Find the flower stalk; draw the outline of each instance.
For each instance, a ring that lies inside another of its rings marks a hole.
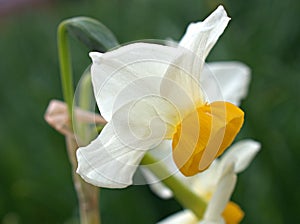
[[[76,191],[79,202],[80,218],[81,224],[100,224],[99,206],[99,202],[98,198],[100,189],[83,181],[81,177],[76,173],[77,166],[78,166],[76,158],[76,152],[79,147],[74,137],[66,136],[66,142],[67,150],[70,162],[72,166],[72,170],[74,186]],[[74,93],[72,68],[70,51],[69,48],[68,34],[67,25],[68,25],[67,21],[63,21],[58,28],[58,49],[60,70],[62,85],[64,99],[67,104],[68,112],[68,125],[73,133],[72,113]]]
[[[174,195],[174,196],[179,203],[186,208],[191,210],[199,219],[200,220],[202,219],[207,206],[207,203],[186,185],[175,177],[174,175],[169,175],[169,171],[167,169],[163,164],[159,163],[157,163],[157,161],[150,153],[146,153],[141,162],[141,165],[147,165],[154,164],[155,162],[155,166],[147,166],[155,175],[158,179],[161,179],[164,184],[170,189],[171,189]]]
[[[68,154],[72,167],[73,179],[75,190],[76,190],[79,202],[80,220],[80,224],[100,224],[99,205],[99,188],[89,184],[82,180],[82,178],[75,172],[77,167],[77,161],[75,156],[78,146],[74,138],[66,137],[66,142]]]
[[[72,116],[73,100],[74,95],[73,78],[72,73],[71,58],[70,54],[68,36],[67,27],[67,23],[68,22],[64,21],[59,25],[58,30],[57,36],[58,42],[58,52],[61,78],[63,94],[64,99],[67,104],[69,117],[71,118]],[[71,119],[70,119],[70,123],[72,123]]]

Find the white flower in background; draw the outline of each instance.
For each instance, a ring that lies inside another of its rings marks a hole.
[[[249,69],[243,64],[236,62],[229,62],[213,63],[206,67],[204,63],[206,57],[224,30],[230,19],[221,5],[209,17],[202,22],[194,23],[189,26],[178,47],[164,46],[157,44],[138,43],[125,46],[104,54],[93,52],[90,55],[93,61],[91,72],[95,96],[101,114],[108,123],[97,138],[87,146],[79,148],[77,152],[78,166],[77,172],[88,182],[100,187],[121,188],[132,184],[132,177],[146,152],[168,140],[172,141],[172,153],[175,164],[185,176],[192,176],[208,168],[214,159],[222,154],[225,149],[231,144],[243,123],[243,112],[236,106],[246,94],[249,81]]]
[[[235,186],[237,177],[236,174],[241,172],[246,169],[260,149],[260,144],[252,140],[242,140],[230,147],[224,155],[220,159],[216,159],[210,167],[205,171],[192,177],[185,177],[178,173],[177,177],[186,184],[191,187],[194,192],[203,198],[208,202],[208,205],[202,220],[199,220],[190,210],[184,210],[173,215],[158,223],[161,224],[226,224],[238,224],[243,218],[244,214],[238,205],[231,201],[229,201]],[[155,191],[160,195],[167,191],[167,188],[162,185],[157,185]]]

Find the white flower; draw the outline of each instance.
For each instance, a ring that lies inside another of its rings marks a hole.
[[[190,210],[184,210],[173,215],[158,223],[161,224],[198,224],[196,223],[205,224],[236,224],[240,222],[243,217],[243,212],[238,205],[233,202],[229,201],[235,186],[236,180],[236,174],[241,172],[246,169],[252,160],[260,149],[260,144],[252,140],[244,140],[238,142],[228,149],[221,159],[215,160],[211,166],[205,171],[190,178],[184,177],[178,173],[178,177],[186,184],[191,187],[193,191],[203,198],[208,201],[208,205],[204,215],[203,220],[199,220]],[[166,188],[162,185],[157,185],[155,189],[161,196],[161,193],[166,191]]]
[[[243,64],[236,62],[230,62],[214,63],[209,66],[204,66],[205,58],[224,30],[230,19],[221,5],[204,21],[189,25],[186,33],[180,42],[178,47],[164,46],[156,44],[138,43],[125,46],[104,54],[94,52],[90,54],[93,61],[91,71],[95,97],[101,114],[108,123],[97,138],[86,147],[79,148],[77,152],[78,166],[77,172],[88,182],[101,187],[122,188],[132,184],[132,178],[141,160],[147,151],[168,140],[172,140],[173,158],[177,166],[184,175],[192,176],[208,168],[212,161],[221,154],[231,143],[243,124],[243,112],[236,106],[246,94],[249,80],[249,69]]]

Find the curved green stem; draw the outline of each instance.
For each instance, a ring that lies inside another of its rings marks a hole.
[[[79,202],[80,218],[82,224],[99,224],[100,222],[98,195],[99,195],[99,189],[83,181],[80,177],[76,172],[77,167],[76,152],[78,148],[77,142],[72,138],[66,136],[67,149],[70,161],[72,165],[73,178],[74,186],[76,190]],[[64,99],[67,103],[69,119],[69,128],[73,131],[72,113],[74,93],[72,68],[70,51],[69,48],[68,33],[67,28],[68,22],[64,21],[59,25],[58,30],[58,49],[60,69],[61,79]]]
[[[157,161],[153,156],[148,153],[147,152],[141,162],[142,165],[147,165],[156,163],[155,164],[155,166],[147,166],[154,174],[157,178],[162,180],[162,181],[167,187],[171,189],[177,201],[181,203],[185,208],[189,209],[200,219],[202,219],[206,208],[207,204],[203,199],[196,194],[186,185],[181,181],[179,180],[174,176],[170,175],[168,170],[163,164],[159,163],[157,163]]]
[[[93,95],[93,93],[91,81],[91,77],[90,73],[86,70],[83,75],[83,76],[81,80],[80,91],[78,103],[80,107],[81,108],[85,110],[90,110],[92,106],[91,104],[91,100],[90,100]]]
[[[63,93],[63,95],[68,107],[69,118],[73,117],[72,116],[73,100],[74,95],[73,78],[72,73],[71,58],[70,54],[68,37],[67,33],[67,25],[66,21],[64,21],[59,25],[58,30],[58,49],[59,61],[61,78]],[[72,125],[72,122],[70,118],[70,122]]]

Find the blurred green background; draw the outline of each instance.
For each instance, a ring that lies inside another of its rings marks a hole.
[[[223,4],[232,19],[224,34],[209,56],[208,61],[229,60],[243,61],[252,68],[252,81],[248,98],[241,104],[246,113],[246,123],[238,138],[254,138],[262,143],[262,150],[248,169],[239,176],[238,184],[233,196],[234,201],[240,204],[246,214],[243,223],[270,223],[274,224],[289,223],[300,223],[299,211],[300,207],[300,145],[298,136],[300,132],[300,105],[299,100],[300,78],[300,44],[300,2],[295,0],[263,0],[244,1],[238,0],[217,1],[211,0],[123,0],[86,0],[66,1],[42,1],[37,4],[25,4],[10,10],[4,8],[6,1],[0,1],[0,126],[0,224],[29,223],[78,223],[77,199],[72,183],[70,166],[65,149],[64,138],[44,122],[43,115],[51,98],[62,99],[56,44],[56,30],[59,23],[66,18],[82,15],[94,17],[110,28],[121,43],[139,39],[147,39],[151,38],[164,39],[170,37],[176,40],[180,39],[190,21],[201,20],[214,10],[219,3]],[[147,186],[134,186],[123,190],[102,190],[100,196],[102,208],[102,220],[104,224],[113,223],[153,223],[182,208],[173,200],[162,201],[150,192]],[[71,41],[74,64],[74,70],[78,79],[90,62],[87,49],[75,39]]]

